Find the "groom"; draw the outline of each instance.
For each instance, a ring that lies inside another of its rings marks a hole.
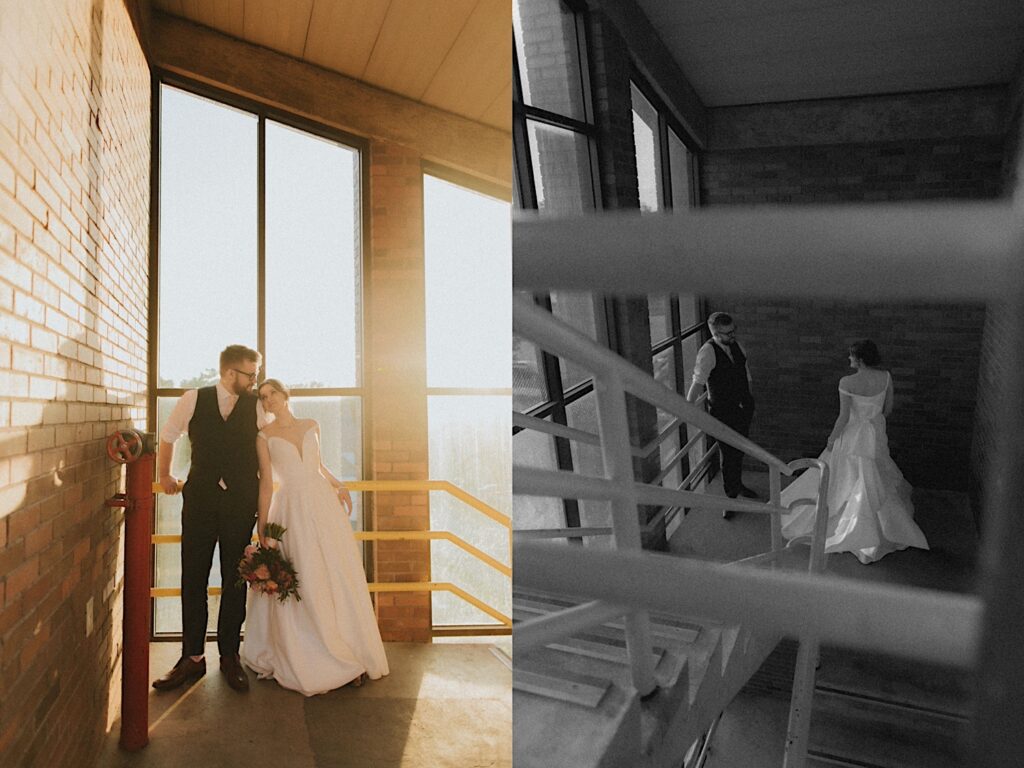
[[[166,494],[178,493],[178,479],[171,474],[175,440],[187,432],[191,443],[191,467],[182,492],[181,591],[183,640],[182,657],[166,675],[152,683],[157,690],[170,690],[206,673],[204,652],[208,615],[207,589],[214,549],[219,544],[222,591],[217,628],[220,668],[233,690],[247,691],[250,684],[239,660],[240,632],[245,616],[246,586],[236,587],[238,564],[251,538],[257,511],[258,490],[256,437],[265,420],[253,390],[262,360],[260,352],[241,345],[230,345],[220,355],[220,379],[216,385],[186,391],[178,401],[161,432],[158,456],[159,481]]]
[[[692,383],[687,394],[689,403],[696,400],[705,385],[708,390],[710,414],[745,437],[749,434],[754,407],[746,355],[736,341],[736,327],[732,316],[724,312],[715,312],[707,319],[712,338],[700,348],[695,362]],[[721,442],[723,484],[726,495],[731,498],[739,496],[757,499],[757,494],[742,484],[742,452]],[[726,511],[723,515],[727,520],[732,513]]]

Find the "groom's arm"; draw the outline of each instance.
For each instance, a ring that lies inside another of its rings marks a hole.
[[[174,444],[183,434],[187,433],[189,423],[194,415],[198,394],[197,390],[188,390],[179,399],[163,427],[161,431],[157,458],[159,482],[166,494],[176,494],[178,490],[178,479],[171,474],[174,454]]]
[[[715,364],[715,356],[713,351],[708,344],[704,344],[699,350],[695,360],[692,381],[686,395],[687,402],[695,402],[706,385],[709,376]]]

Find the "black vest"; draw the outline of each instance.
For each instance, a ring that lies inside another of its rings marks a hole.
[[[192,455],[188,481],[192,492],[206,494],[222,492],[218,484],[221,479],[235,498],[241,500],[255,499],[258,493],[258,462],[255,443],[258,431],[256,420],[257,398],[251,394],[240,395],[228,419],[224,420],[220,414],[216,386],[211,386],[198,389],[196,407],[188,426]]]
[[[731,346],[733,359],[712,340],[710,343],[715,353],[716,363],[709,376],[707,383],[711,405],[717,408],[729,408],[748,403],[751,399],[746,368],[746,357],[738,345]]]

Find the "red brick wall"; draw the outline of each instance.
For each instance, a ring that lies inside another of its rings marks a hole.
[[[370,441],[373,480],[426,480],[428,475],[425,333],[423,192],[422,159],[416,151],[377,139],[370,144],[371,248],[369,263],[370,316],[368,322]],[[432,621],[430,593],[378,593],[377,604],[379,625],[385,640],[430,642]],[[425,582],[430,580],[430,551],[428,542],[379,542],[375,548],[374,579],[381,582]],[[429,530],[430,522],[427,492],[391,493],[374,494],[374,522],[379,530]]]
[[[5,3],[0,50],[0,358],[0,688],[0,753],[4,766],[90,766],[98,751],[101,738],[120,710],[122,550],[120,513],[102,502],[117,490],[122,471],[103,456],[103,440],[116,426],[144,425],[145,399],[148,184],[150,165],[150,78],[128,16],[122,2],[49,2]]]
[[[890,304],[708,296],[708,312],[723,309],[735,313],[756,379],[757,410],[751,437],[786,460],[820,451],[837,414],[836,384],[848,371],[845,350],[853,339],[873,338],[896,382],[896,405],[890,423],[890,438],[896,460],[912,484],[936,488],[967,489],[985,313],[984,305],[905,302]],[[1002,192],[1003,114],[992,88],[974,92],[886,97],[711,110],[713,144],[701,158],[700,187],[704,205],[814,203],[997,197]],[[931,116],[944,105],[979,135],[951,136],[948,121],[932,127]],[[796,143],[802,134],[819,143]],[[836,137],[833,143],[820,142],[825,135]]]
[[[700,181],[704,205],[783,203],[875,202],[948,198],[993,198],[1002,192],[1003,135],[948,139],[917,139],[883,142],[758,148],[708,152],[703,158]]]
[[[966,490],[985,312],[984,305],[946,305],[931,303],[871,304],[822,301],[771,300],[710,295],[707,311],[729,310],[738,322],[740,342],[749,355],[757,406],[750,437],[786,461],[820,453],[838,414],[837,381],[849,372],[846,349],[855,339],[872,338],[879,346],[885,368],[891,370],[895,384],[895,408],[888,422],[889,442],[894,458],[912,485]]]
[[[4,766],[90,766],[111,720],[119,714],[122,568],[121,513],[106,508],[103,501],[118,489],[121,471],[104,456],[103,439],[117,426],[145,423],[146,326],[149,171],[149,72],[121,0],[5,2],[0,42],[0,339],[0,727],[0,752]]]

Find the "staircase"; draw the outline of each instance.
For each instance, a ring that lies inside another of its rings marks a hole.
[[[786,463],[722,424],[697,406],[525,299],[515,298],[514,331],[537,346],[593,372],[600,435],[523,419],[522,426],[601,446],[604,477],[515,465],[514,494],[609,502],[611,529],[548,529],[533,531],[515,546],[516,580],[513,585],[515,762],[517,766],[687,768],[701,761],[694,747],[785,635],[804,638],[796,668],[783,762],[784,768],[818,765],[905,767],[900,755],[885,763],[858,762],[852,747],[877,741],[881,750],[905,720],[921,730],[921,747],[934,746],[930,768],[944,768],[943,726],[934,724],[935,713],[904,707],[888,720],[869,708],[884,705],[840,689],[815,691],[815,662],[819,638],[957,665],[970,658],[980,610],[978,599],[821,578],[825,564],[827,464],[810,458]],[[768,467],[768,503],[727,498],[695,490],[690,483],[712,457],[713,448],[694,462],[689,475],[677,489],[659,485],[667,469],[653,483],[636,482],[633,462],[651,447],[630,444],[625,398],[627,394],[645,401],[689,427],[690,440],[672,459],[678,461],[705,436],[734,447]],[[770,516],[770,549],[731,566],[642,552],[639,506],[759,513]],[[804,546],[785,546],[781,533],[780,478],[814,465],[819,471],[815,531]],[[611,548],[527,543],[525,538],[585,538],[611,534]],[[825,732],[824,743],[817,751],[809,732],[816,725]],[[843,733],[841,729],[858,720],[873,726]]]
[[[649,614],[654,671],[660,687],[649,697],[641,698],[633,688],[623,622],[613,620],[581,631],[517,657],[513,680],[517,767],[570,766],[581,768],[621,766],[678,767],[681,757],[758,668],[779,638],[759,639],[738,628],[707,619],[685,619]],[[577,604],[572,601],[545,593],[516,590],[513,602],[515,623],[561,612]]]

